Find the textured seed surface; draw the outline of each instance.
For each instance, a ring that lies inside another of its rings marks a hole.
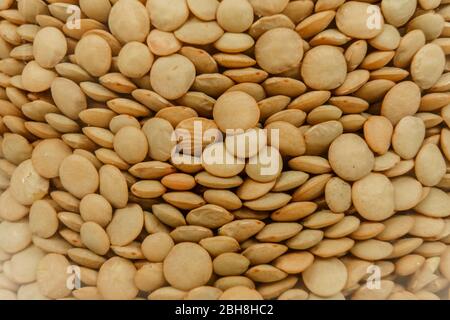
[[[450,1],[444,0],[221,0],[0,0],[0,299],[141,300],[342,300],[449,299],[450,261],[450,122],[449,43]],[[376,275],[380,288],[368,287]],[[72,279],[80,272],[81,288]]]
[[[207,251],[197,244],[186,243],[182,243],[173,247],[164,261],[164,276],[171,285],[181,290],[189,290],[206,284],[212,273],[212,261]]]

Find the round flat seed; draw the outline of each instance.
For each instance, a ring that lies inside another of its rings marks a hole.
[[[164,276],[171,285],[181,290],[189,290],[206,284],[211,276],[213,268],[211,259],[207,251],[197,244],[191,243],[180,243],[173,247],[165,259],[163,267],[164,269]]]
[[[159,161],[150,161],[148,162],[144,162],[137,164],[131,168],[130,168],[129,172],[134,176],[143,179],[158,179],[162,177],[175,172],[176,170],[172,165]],[[117,172],[120,173],[120,171]]]
[[[394,187],[395,207],[396,211],[403,211],[411,209],[415,206],[421,201],[423,189],[421,184],[413,178],[409,177],[398,177],[393,180],[392,183]]]
[[[71,155],[71,150],[62,140],[56,139],[45,139],[38,144],[34,149],[31,158],[32,164],[35,169],[42,177],[47,178],[56,178],[59,174],[59,168],[63,160],[67,157]]]
[[[264,227],[265,223],[261,221],[252,219],[243,219],[239,220],[233,221],[223,226],[219,229],[218,234],[222,236],[228,236],[233,238],[240,242],[244,241],[256,234]]]
[[[188,19],[189,13],[189,9],[186,0],[152,0],[147,2],[147,9],[150,15],[150,19],[153,26],[160,30],[165,31],[172,31],[178,28]]]
[[[289,289],[281,294],[277,299],[278,300],[307,300],[308,298],[308,293],[305,291],[301,289]]]
[[[423,185],[428,186],[434,186],[438,184],[444,176],[446,171],[446,167],[445,160],[441,152],[437,146],[433,144],[425,144],[420,150],[416,157],[415,168],[416,177]]]
[[[329,90],[339,88],[344,82],[347,75],[347,64],[343,54],[336,47],[323,45],[324,46],[318,46],[308,51],[305,56],[301,68],[301,74],[306,85],[316,90]]]
[[[337,138],[330,146],[328,156],[330,164],[334,171],[342,178],[349,181],[355,181],[360,179],[370,173],[374,165],[374,156],[367,145],[365,141],[355,134],[344,134]]]
[[[228,152],[223,143],[218,143],[208,146],[204,151],[202,157],[202,164],[205,170],[209,173],[216,176],[224,178],[229,178],[237,175],[244,170],[245,163],[242,159],[236,158]]]
[[[67,271],[70,266],[69,262],[63,255],[50,253],[45,256],[39,263],[36,270],[36,277],[40,292],[44,295],[53,299],[58,299],[66,297],[70,294],[70,290],[67,286]]]
[[[10,189],[6,189],[0,196],[0,216],[3,220],[12,221],[17,221],[25,217],[29,213],[29,208],[19,203],[12,195]]]
[[[244,32],[250,27],[253,22],[254,16],[253,9],[248,1],[232,0],[225,0],[220,2],[219,7],[218,5],[216,16],[218,24],[225,30],[229,32]]]
[[[166,176],[162,178],[161,183],[166,187],[173,190],[180,191],[186,191],[191,189],[195,187],[196,183],[195,178],[188,174],[180,173],[175,173]]]
[[[362,216],[366,219],[373,221],[379,221],[387,219],[394,214],[395,205],[394,188],[390,180],[381,174],[373,173],[354,183],[352,189],[352,198],[354,206],[361,216]]]
[[[447,294],[449,266],[450,214],[450,145],[449,68],[445,54],[450,53],[449,0],[354,0],[139,0],[53,1],[31,0],[0,0],[0,91],[0,201],[0,296],[6,299],[215,299],[308,299],[312,300],[375,299],[438,299]],[[66,269],[72,264],[81,266],[83,289],[68,290]],[[368,290],[364,284],[370,265],[378,266],[382,280],[379,290]],[[77,4],[82,14],[79,28],[72,28],[70,5]]]
[[[300,232],[302,228],[301,224],[295,223],[281,222],[279,223],[272,223],[266,226],[256,235],[256,239],[262,242],[280,242],[290,238],[294,236]]]
[[[200,196],[194,193],[190,192],[170,192],[163,195],[163,199],[170,204],[180,209],[189,210],[197,208],[205,204],[204,199]]]
[[[125,208],[121,209],[117,209],[114,213],[113,218],[111,222],[106,229],[106,231],[110,239],[112,245],[119,246],[123,246],[128,244],[135,240],[142,230],[144,223],[144,215],[142,210],[140,206],[136,204],[130,204]]]
[[[126,180],[124,176],[120,170],[112,165],[106,165],[101,167],[99,171],[99,193],[113,206],[117,208],[122,208],[126,206],[128,199],[128,188]]]
[[[263,298],[259,292],[253,289],[243,286],[233,286],[223,292],[223,293],[219,298],[219,300],[263,300]]]
[[[422,89],[429,89],[438,81],[444,70],[445,62],[445,54],[441,47],[435,44],[431,43],[424,46],[416,53],[412,61],[411,66],[411,75],[415,83]]]
[[[317,124],[323,122],[334,120],[338,120],[342,115],[342,111],[337,107],[330,105],[325,105],[316,108],[310,112],[307,118],[307,122],[312,125]]]
[[[344,254],[354,246],[354,240],[347,238],[342,238],[340,239],[328,239],[322,240],[319,244],[309,250],[314,254],[319,257],[324,258],[328,258],[336,256],[340,256]]]
[[[267,264],[263,264],[256,266],[252,267],[247,271],[245,275],[255,282],[268,283],[275,282],[286,278],[288,275],[284,272],[271,265]]]
[[[307,252],[296,252],[292,253],[288,253],[283,255],[279,257],[273,262],[274,266],[285,272],[289,274],[298,274],[306,270],[314,261],[314,257],[311,253]]]
[[[31,160],[26,160],[19,165],[14,171],[11,178],[10,185],[10,190],[12,195],[20,204],[25,205],[32,205],[34,201],[42,199],[48,192],[49,186],[49,181],[46,179],[40,176],[34,168]]]
[[[321,174],[330,172],[331,168],[327,160],[327,159],[317,156],[301,156],[291,159],[289,162],[289,166],[293,169],[300,171],[302,171],[313,174]]]
[[[366,3],[354,1],[350,1],[340,6],[336,13],[336,24],[339,30],[348,36],[359,39],[370,39],[379,35],[383,31],[384,20],[379,8]]]
[[[151,70],[150,77],[151,84],[153,89],[164,98],[173,100],[182,97],[189,89],[194,82],[195,78],[195,67],[190,60],[183,56],[178,54],[159,58],[155,61]]]
[[[186,219],[189,224],[201,226],[212,229],[216,229],[230,222],[234,219],[233,215],[225,209],[216,205],[212,204],[208,204],[198,208],[190,211],[186,217]]]
[[[409,66],[414,56],[420,48],[424,46],[426,41],[424,33],[420,30],[412,30],[403,36],[400,43],[393,60],[395,66],[401,68]]]
[[[323,122],[315,125],[310,128],[304,133],[306,146],[306,153],[310,155],[319,155],[327,150],[330,145],[337,137],[341,135],[343,131],[343,125],[338,121],[331,121]]]
[[[135,284],[139,290],[146,291],[153,291],[164,286],[166,283],[163,273],[163,268],[162,263],[145,263],[142,267],[138,269],[136,273],[134,278]]]
[[[433,40],[441,35],[445,24],[445,20],[441,15],[432,11],[430,12],[426,12],[423,14],[416,17],[409,22],[407,26],[407,31],[411,30],[416,29],[422,30],[427,40]]]
[[[413,218],[415,219],[413,228],[409,232],[410,235],[418,237],[433,237],[438,235],[442,232],[445,227],[445,223],[442,219],[438,218],[434,218],[420,215],[414,215]]]
[[[189,292],[185,298],[185,300],[218,300],[220,296],[221,296],[223,292],[219,289],[214,287],[208,286],[202,286],[189,291]]]
[[[272,261],[283,254],[287,251],[287,247],[283,245],[279,244],[267,243],[257,243],[252,245],[251,245],[242,252],[243,255],[249,259],[252,265],[256,265],[268,263]]]
[[[11,165],[18,165],[22,162],[30,158],[33,150],[33,146],[29,143],[27,139],[22,136],[18,134],[12,133],[5,133],[3,137],[1,146],[4,159],[12,163]],[[7,175],[10,176],[10,174]]]
[[[196,45],[205,45],[213,43],[219,39],[223,34],[224,32],[217,22],[214,21],[204,22],[196,18],[191,18],[185,23],[179,29],[174,32],[176,38],[182,42],[189,44]]]
[[[225,32],[221,38],[217,40],[214,44],[215,47],[222,52],[229,53],[239,53],[245,51],[249,49],[254,46],[254,41],[252,37],[245,33],[239,33]]]
[[[63,78],[57,78],[52,82],[51,89],[51,93],[54,101],[59,110],[65,115],[71,119],[74,120],[78,119],[79,113],[87,108],[86,96],[82,91],[80,87],[74,82],[70,80]]]
[[[61,163],[59,170],[59,174],[63,187],[72,194],[80,199],[86,195],[91,193],[95,193],[99,186],[99,176],[97,170],[90,161],[83,157],[78,155],[72,155],[65,158]]]
[[[271,219],[275,221],[296,221],[309,215],[314,212],[317,208],[317,204],[313,202],[294,202],[296,203],[291,203],[279,209],[271,214]]]
[[[215,273],[221,276],[230,276],[244,274],[242,273],[246,272],[251,262],[244,256],[240,254],[236,253],[223,253],[215,258],[213,262],[213,268]]]
[[[147,38],[147,43],[148,47],[153,54],[161,56],[166,56],[175,53],[180,50],[182,44],[172,33],[158,30],[154,29],[156,30],[152,30]],[[153,62],[153,58],[149,61]],[[148,64],[148,59],[147,62]]]
[[[177,227],[181,226],[186,225],[186,221],[185,218],[181,212],[176,208],[172,206],[167,204],[162,203],[160,204],[156,204],[152,206],[152,210],[154,215],[162,222],[169,226],[173,227]]]
[[[304,226],[313,229],[318,229],[329,226],[333,225],[338,222],[342,220],[344,218],[344,214],[342,213],[334,213],[328,210],[323,210],[315,213],[309,216],[305,219],[304,218],[303,224]]]
[[[200,240],[199,244],[208,251],[210,255],[214,257],[227,252],[235,252],[239,251],[240,247],[238,242],[234,238],[226,236],[217,236],[213,237],[207,238]]]
[[[382,232],[377,235],[377,239],[385,241],[395,240],[405,235],[410,231],[414,224],[414,220],[411,216],[405,215],[396,215],[388,219],[383,222],[385,228]]]
[[[251,4],[256,15],[261,16],[270,16],[275,14],[280,13],[285,9],[289,1],[287,0],[249,0],[250,4]]]
[[[327,228],[325,232],[325,237],[335,239],[344,237],[352,233],[358,229],[360,225],[360,220],[353,216],[347,216],[333,226]],[[349,243],[347,239],[343,239],[342,247],[346,247]],[[341,248],[341,245],[337,246]],[[354,244],[352,242],[351,246]],[[333,247],[335,246],[330,246]]]
[[[13,278],[15,282],[23,284],[33,282],[36,280],[36,272],[37,266],[41,260],[45,255],[44,251],[34,246],[31,246],[26,249],[18,253],[13,256],[10,261],[11,265],[11,271]]]
[[[391,281],[385,280],[381,280],[380,283],[380,287],[374,290],[369,289],[366,287],[360,287],[357,291],[353,293],[352,298],[352,299],[357,300],[386,300],[393,290],[395,285],[395,283]]]
[[[52,68],[56,66],[65,56],[67,52],[67,42],[65,37],[63,33],[58,29],[54,27],[44,27],[38,31],[34,37],[33,46],[33,55],[36,61],[41,67],[46,68]]]
[[[30,229],[33,234],[38,236],[42,238],[48,238],[52,236],[57,232],[59,224],[57,215],[56,211],[48,201],[44,200],[39,200],[34,202],[30,209],[29,221]]]
[[[419,108],[420,104],[420,90],[418,86],[414,83],[409,81],[405,81],[398,84],[389,90],[384,99],[382,105],[381,114],[390,120],[394,124],[398,123],[403,117],[415,114]]]
[[[200,19],[205,21],[214,20],[216,16],[216,12],[219,5],[219,2],[216,0],[187,0],[188,8],[189,6],[190,11]]]
[[[261,183],[253,180],[249,178],[250,179],[246,179],[236,192],[236,194],[240,199],[245,200],[254,200],[263,196],[269,192],[274,186],[276,181],[272,181],[265,183]]]
[[[383,171],[388,170],[394,167],[401,161],[400,157],[396,154],[392,152],[388,151],[388,152],[381,156],[376,157],[375,160],[375,164],[373,170],[376,171]]]
[[[396,263],[395,264],[395,273],[401,276],[406,276],[410,275],[414,273],[423,265],[425,261],[424,257],[419,255],[411,254],[412,255],[407,255],[398,259]]]
[[[118,0],[113,6],[109,14],[108,23],[111,32],[120,42],[125,43],[133,41],[143,42],[149,33],[150,27],[150,19],[144,5],[140,1],[126,0]],[[133,20],[133,24],[129,22]]]
[[[41,92],[45,91],[49,89],[53,80],[56,76],[55,72],[42,68],[36,61],[32,61],[27,64],[23,70],[22,75],[22,84],[25,89],[31,92]]]
[[[105,255],[109,250],[110,246],[110,242],[107,234],[101,226],[94,222],[85,222],[80,229],[80,234],[82,243],[90,250],[95,253],[101,255]]]
[[[162,262],[168,254],[174,245],[174,243],[172,239],[169,235],[165,233],[160,232],[148,236],[145,238],[141,245],[142,252],[146,258],[148,260],[152,262]]]
[[[429,192],[425,197],[420,199],[420,201],[414,208],[415,211],[430,217],[442,218],[450,216],[450,211],[448,206],[450,202],[450,196],[440,189],[436,188],[431,188]]]
[[[97,287],[102,297],[109,300],[127,300],[134,299],[137,295],[139,290],[136,286],[134,280],[136,273],[136,269],[130,261],[119,257],[113,257],[104,263],[100,269],[98,274]]]
[[[399,45],[401,38],[400,34],[397,29],[393,26],[388,24],[384,24],[382,32],[376,37],[370,40],[369,39],[369,44],[377,49],[382,50],[396,50]]]
[[[404,25],[413,15],[416,9],[417,5],[417,1],[411,0],[404,0],[400,1],[390,0],[383,0],[381,6],[382,12],[388,23],[389,23],[397,27]]]
[[[258,63],[264,70],[272,74],[278,74],[289,70],[298,65],[303,57],[303,49],[301,37],[293,30],[286,28],[275,28],[264,33],[257,41],[255,47],[255,56]]]
[[[404,159],[412,159],[416,156],[418,152],[421,147],[425,137],[425,130],[426,130],[424,122],[420,118],[412,116],[406,116],[399,121],[396,126],[392,138],[392,146],[395,152]]]
[[[306,147],[303,135],[300,130],[293,125],[287,122],[279,121],[275,121],[266,126],[265,128],[267,131],[268,140],[268,144],[274,147],[278,148],[282,156],[299,156],[305,153]]]
[[[129,42],[122,48],[118,56],[117,64],[118,68],[123,75],[127,77],[136,78],[142,77],[148,73],[153,63],[154,58],[152,54],[147,46],[141,43],[137,42]]]
[[[87,35],[80,40],[77,45],[75,49],[75,56],[77,63],[87,71],[93,76],[97,77],[102,76],[108,72],[110,68],[111,64],[111,60],[112,54],[111,49],[107,41],[101,37],[96,35]]]
[[[149,300],[183,300],[187,296],[187,292],[176,289],[172,287],[163,287],[158,289],[151,293],[148,297]]]
[[[356,243],[351,250],[352,254],[361,259],[368,260],[368,261],[381,260],[387,258],[391,254],[393,250],[393,246],[389,242],[385,242],[371,239],[372,240],[367,240]]]
[[[351,197],[351,187],[348,183],[341,179],[337,177],[332,177],[327,183],[325,189],[325,199],[328,206],[332,211],[338,213],[347,211],[350,207],[352,202]]]
[[[213,58],[207,51],[193,47],[185,46],[181,48],[180,53],[188,58],[195,66],[198,73],[215,73],[219,70],[216,62]]]
[[[221,131],[226,132],[227,129],[235,130],[237,129],[246,130],[255,127],[259,120],[260,112],[255,99],[251,96],[243,92],[235,91],[237,92],[229,92],[222,95],[216,102],[213,111],[214,120]],[[240,116],[237,120],[235,116],[238,112]]]
[[[0,225],[0,248],[3,252],[8,253],[16,253],[28,247],[31,242],[31,238],[32,236],[30,228],[26,220],[21,220],[17,222],[13,222],[3,221]]]
[[[155,160],[162,161],[166,161],[170,158],[172,154],[172,150],[175,145],[175,142],[173,136],[174,131],[172,126],[168,121],[161,118],[152,118],[147,121],[142,128],[142,130],[146,137],[148,142],[148,151],[151,158]]]
[[[275,182],[275,184],[272,190],[272,191],[277,192],[281,192],[290,190],[298,187],[305,183],[308,179],[309,175],[303,172],[295,171],[284,171]]]
[[[196,157],[200,157],[203,148],[214,142],[219,141],[220,133],[215,122],[209,119],[201,117],[193,117],[181,121],[176,128],[175,134],[178,142],[179,151],[182,150],[184,155],[193,155]]]
[[[283,165],[281,155],[277,149],[273,147],[266,147],[261,150],[259,154],[249,159],[249,160],[245,167],[245,171],[248,176],[254,180],[263,183],[272,181],[276,180],[281,173]]]
[[[304,283],[309,290],[318,295],[324,297],[330,297],[340,292],[345,286],[347,279],[347,270],[344,264],[339,260],[335,258],[329,259],[315,259],[313,263],[302,273]]]
[[[184,120],[199,116],[198,115],[197,113],[194,109],[187,107],[169,107],[162,109],[154,116],[157,117],[162,118],[170,122],[173,127],[175,128]]]
[[[256,211],[260,211],[275,210],[280,208],[284,206],[291,200],[291,196],[287,194],[281,193],[269,193],[256,200],[246,201],[244,204],[246,207]]]
[[[260,129],[251,129],[243,133],[231,135],[227,135],[225,139],[225,144],[226,148],[230,153],[239,158],[249,158],[255,156],[261,149],[267,145],[267,136],[265,131]]]
[[[392,135],[393,131],[393,127],[391,123],[387,118],[380,116],[370,116],[364,124],[364,136],[367,143],[371,149],[375,152],[379,154],[385,154],[389,149],[391,142]]]
[[[114,137],[114,149],[119,156],[128,163],[135,164],[141,162],[146,158],[148,150],[148,144],[147,139],[144,133],[139,129],[131,126],[127,126],[119,130]],[[131,140],[134,143],[130,143]]]

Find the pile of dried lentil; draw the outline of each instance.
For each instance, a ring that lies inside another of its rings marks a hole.
[[[448,299],[450,275],[450,72],[450,0],[146,0],[0,0],[0,299],[413,299]],[[192,134],[197,124],[214,132],[240,129],[244,132],[218,140],[219,135],[183,137],[185,163],[172,157],[174,130]],[[201,152],[223,156],[227,164],[201,162]],[[81,277],[81,286],[69,287],[71,270]],[[278,144],[269,132],[278,132]]]

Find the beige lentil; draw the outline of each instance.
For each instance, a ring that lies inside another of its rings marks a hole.
[[[450,158],[448,71],[449,1],[429,0],[346,1],[342,0],[119,0],[75,1],[7,0],[0,2],[0,299],[281,299],[319,300],[328,299],[447,299],[449,282],[450,188],[447,162]],[[67,266],[79,265],[84,287],[72,291],[67,288]],[[371,264],[381,269],[380,289],[370,290],[365,286]],[[80,27],[71,28],[69,5],[80,8]]]
[[[132,263],[129,261],[119,257],[113,257],[104,263],[100,269],[98,274],[97,287],[102,297],[106,299],[112,299],[116,300],[131,299],[135,298],[138,293],[138,289],[133,281],[136,274],[136,270]]]
[[[190,290],[207,283],[212,273],[212,261],[207,251],[197,244],[187,243],[180,243],[173,247],[164,261],[164,276],[170,284],[182,290]]]

